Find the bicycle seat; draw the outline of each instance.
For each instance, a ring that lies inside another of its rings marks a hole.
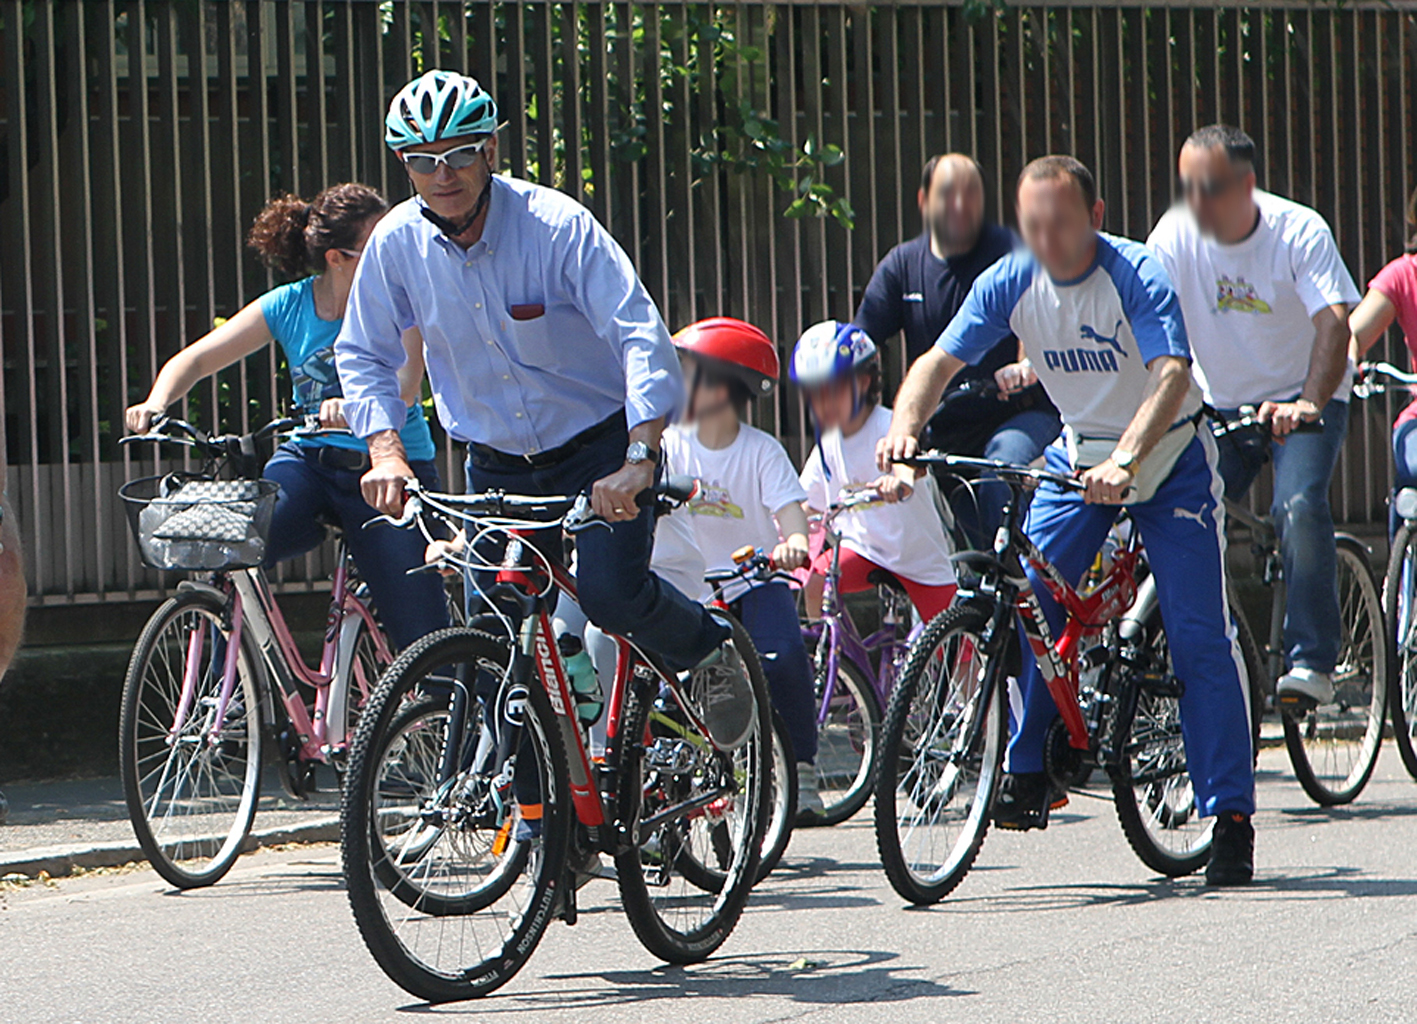
[[[889,589],[901,594],[906,594],[906,590],[903,584],[897,576],[889,571],[881,568],[877,568],[870,571],[867,576],[867,582],[875,586]]]

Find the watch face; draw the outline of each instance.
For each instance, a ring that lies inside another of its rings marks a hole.
[[[634,463],[644,462],[648,459],[650,454],[648,445],[640,441],[631,443],[627,450],[626,458],[627,462]]]

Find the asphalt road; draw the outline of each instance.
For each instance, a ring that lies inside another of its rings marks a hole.
[[[442,1007],[420,1006],[382,976],[359,942],[342,890],[335,846],[264,850],[245,857],[217,887],[180,896],[147,871],[80,877],[0,892],[0,1020],[8,1022],[372,1022],[434,1019],[555,1022],[890,1022],[1245,1022],[1411,1021],[1417,1018],[1417,790],[1390,753],[1358,804],[1334,811],[1314,808],[1288,774],[1282,749],[1263,754],[1257,883],[1244,891],[1209,892],[1196,878],[1172,883],[1152,876],[1129,852],[1102,791],[1077,796],[1045,834],[990,834],[976,869],[951,899],[930,911],[904,910],[877,867],[869,811],[841,828],[797,833],[782,868],[759,888],[736,932],[715,960],[690,969],[664,968],[638,946],[621,914],[613,882],[594,881],[582,893],[583,916],[575,929],[556,922],[522,976],[488,1000]]]

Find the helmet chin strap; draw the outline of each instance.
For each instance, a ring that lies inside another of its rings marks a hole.
[[[461,222],[455,222],[438,214],[426,205],[421,206],[421,214],[444,233],[454,240],[469,229],[482,213],[490,199],[492,183],[492,175],[490,164],[488,164],[488,179],[470,215]],[[481,153],[482,159],[486,161],[485,153]]]

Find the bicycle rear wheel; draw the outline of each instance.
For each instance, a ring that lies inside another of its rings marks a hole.
[[[881,724],[881,711],[872,686],[856,662],[839,654],[836,677],[825,719],[819,719],[817,756],[815,764],[824,811],[815,824],[828,827],[846,821],[860,811],[871,796],[874,785]],[[829,639],[824,635],[815,656],[817,713],[825,696]]]
[[[234,663],[236,679],[219,723],[218,716],[229,643],[228,603],[218,594],[207,590],[184,590],[165,602],[147,623],[132,654],[124,686],[119,730],[120,770],[129,814],[138,840],[154,871],[182,890],[214,884],[228,871],[240,853],[257,808],[264,735],[261,727],[258,655],[249,633],[243,633]],[[179,730],[176,726],[180,708],[183,720]]]
[[[633,848],[616,857],[617,880],[628,920],[645,948],[668,963],[685,964],[703,961],[722,945],[736,925],[757,875],[770,809],[771,707],[765,678],[751,639],[735,620],[733,641],[743,662],[757,702],[757,724],[747,744],[730,753],[716,750],[708,737],[692,727],[671,696],[654,697],[651,687],[633,687],[623,710],[620,792],[642,794]],[[714,875],[723,879],[717,884],[705,884]]]
[[[983,652],[982,635],[989,622],[988,610],[976,605],[960,605],[939,614],[914,643],[905,669],[892,694],[883,729],[874,811],[877,844],[888,879],[899,896],[920,906],[940,901],[958,885],[972,865],[986,835],[996,788],[1001,774],[1007,727],[1002,680]]]
[[[1123,685],[1138,688],[1130,716],[1126,713],[1131,702],[1125,692],[1117,696],[1109,740],[1122,756],[1109,768],[1118,820],[1132,849],[1146,866],[1169,877],[1181,877],[1202,868],[1210,858],[1213,819],[1201,817],[1191,782],[1181,726],[1179,691],[1170,662],[1169,649],[1158,606],[1152,610],[1145,627],[1152,671],[1128,670],[1135,674]]]
[[[1417,744],[1414,740],[1414,732],[1417,728],[1417,532],[1412,521],[1406,521],[1394,537],[1384,584],[1383,598],[1391,647],[1395,654],[1395,683],[1389,696],[1390,710],[1395,743],[1404,765],[1411,776],[1417,779]]]
[[[569,840],[569,799],[562,788],[569,771],[559,729],[544,688],[512,688],[505,680],[511,652],[506,643],[472,630],[456,628],[430,634],[407,649],[391,666],[364,711],[351,753],[341,809],[343,866],[351,907],[366,945],[387,976],[415,996],[435,1002],[483,996],[512,978],[526,963],[556,911]],[[495,763],[480,701],[469,699],[454,773],[445,778],[442,757],[453,718],[447,697],[430,697],[447,687],[447,666],[468,666],[467,680],[490,674],[498,695],[497,728],[520,724],[522,740],[506,765]],[[495,784],[504,768],[514,766],[515,785],[506,791]]]
[[[1334,700],[1297,716],[1286,713],[1283,717],[1286,744],[1295,773],[1306,793],[1322,807],[1350,803],[1363,789],[1375,768],[1384,729],[1391,667],[1383,606],[1365,548],[1352,537],[1337,537],[1337,582],[1339,599],[1341,648],[1333,676]]]

